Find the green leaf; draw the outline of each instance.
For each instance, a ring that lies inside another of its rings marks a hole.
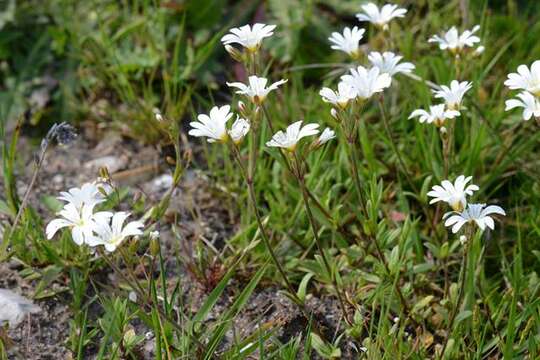
[[[429,304],[432,300],[434,297],[433,295],[429,295],[423,298],[415,304],[412,310],[413,314],[415,312],[417,312],[422,309],[429,305]]]
[[[312,346],[317,352],[320,356],[326,359],[341,358],[341,352],[340,348],[335,346],[331,344],[326,343],[320,336],[315,333],[311,333],[310,335]]]
[[[472,311],[470,310],[463,310],[465,311],[461,311],[456,317],[456,325],[458,324],[462,321],[472,316]]]
[[[50,211],[55,213],[61,210],[63,206],[62,202],[54,197],[49,195],[45,195],[47,196],[42,196],[41,200],[42,202]]]
[[[299,287],[297,293],[298,298],[302,301],[305,301],[307,287],[309,283],[310,279],[315,275],[312,273],[307,273],[302,279],[299,285]]]
[[[259,269],[259,270],[230,307],[227,312],[222,315],[218,320],[218,325],[216,329],[213,329],[213,334],[206,347],[204,356],[203,358],[207,360],[214,358],[215,354],[214,353],[221,341],[230,325],[231,321],[243,307],[246,303],[257,285],[266,271],[268,266],[267,263]]]

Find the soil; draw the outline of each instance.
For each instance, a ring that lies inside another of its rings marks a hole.
[[[55,215],[39,200],[45,195],[56,196],[58,192],[96,179],[99,166],[106,165],[118,186],[129,186],[129,197],[145,197],[148,204],[159,199],[167,190],[170,183],[170,171],[163,161],[163,151],[150,146],[144,146],[115,134],[108,134],[99,142],[92,141],[93,136],[84,134],[68,147],[55,147],[49,151],[30,199],[30,205],[39,211],[46,222]],[[171,205],[160,228],[160,239],[166,262],[166,270],[172,285],[179,276],[183,278],[183,298],[188,299],[194,312],[202,304],[212,285],[195,278],[179,259],[178,254],[189,257],[197,240],[201,239],[218,251],[223,249],[225,242],[236,230],[235,220],[220,190],[201,172],[188,168],[171,200]],[[11,359],[70,359],[76,356],[69,350],[70,322],[71,315],[69,293],[65,292],[50,298],[33,301],[42,309],[40,313],[31,315],[17,327],[8,330],[8,336],[12,343],[9,353]],[[250,299],[248,304],[236,318],[219,349],[224,350],[236,339],[242,339],[254,333],[261,325],[279,329],[275,335],[282,342],[286,342],[300,334],[307,328],[307,323],[296,306],[275,287],[260,285]],[[32,300],[36,282],[21,277],[19,273],[22,267],[16,260],[0,265],[0,288],[8,288]],[[335,335],[339,321],[339,311],[333,298],[318,298],[311,296],[309,306],[320,320],[328,326],[329,333]],[[18,189],[22,197],[30,178],[33,167],[30,140],[22,136],[19,145],[23,170],[19,176]],[[232,280],[222,297],[214,308],[207,321],[211,321],[228,308],[242,287],[241,280]],[[137,335],[146,335],[139,352],[144,359],[154,359],[154,336],[143,324],[135,323],[134,327]],[[176,218],[182,219],[178,227],[180,239],[173,235],[168,225]],[[344,358],[355,358],[351,352],[352,346],[344,346]],[[112,283],[120,281],[111,273],[100,274]],[[90,317],[95,319],[99,316],[100,308],[96,307]],[[92,346],[84,358],[93,359]]]

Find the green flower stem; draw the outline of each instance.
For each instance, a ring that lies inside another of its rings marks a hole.
[[[368,218],[368,214],[361,184],[358,166],[359,160],[356,151],[355,142],[356,144],[355,136],[351,134],[347,136],[347,141],[349,153],[349,161],[350,165],[351,173],[361,207],[363,214],[366,219]]]
[[[454,325],[455,319],[460,308],[463,300],[465,284],[467,276],[467,272],[468,260],[469,253],[473,239],[473,224],[468,224],[465,232],[467,239],[466,245],[464,250],[460,272],[460,280],[458,290],[458,297],[455,303],[450,316],[447,331],[447,336],[440,354],[442,359],[443,357],[450,338],[452,334]]]
[[[397,158],[402,171],[405,175],[407,181],[415,193],[419,193],[413,181],[411,176],[408,171],[404,161],[398,148],[394,140],[393,136],[386,113],[383,103],[383,98],[382,95],[379,99],[378,103],[385,130],[390,142],[393,151]]]
[[[324,251],[324,248],[318,234],[318,227],[316,223],[309,204],[309,197],[306,184],[305,183],[305,175],[302,168],[302,164],[296,152],[293,152],[296,166],[296,172],[295,174],[300,186],[306,211],[313,233],[317,247],[327,271],[330,276],[335,291],[344,317],[349,326],[353,325],[347,314],[347,310],[334,272],[332,269]]]
[[[365,201],[364,199],[357,165],[359,162],[355,147],[357,135],[356,127],[353,122],[353,131],[348,131],[343,123],[343,129],[345,132],[348,146],[351,172],[359,199],[365,218],[368,219],[368,214]],[[398,296],[404,312],[408,319],[416,326],[419,324],[416,321],[411,315],[410,308],[397,282],[396,281],[394,288]],[[372,235],[368,235],[368,236],[374,244],[376,249],[376,253],[379,260],[384,266],[385,270],[388,275],[391,275],[389,266],[383,252],[376,238]],[[351,120],[350,118],[345,120]]]
[[[298,304],[302,304],[302,301],[298,297],[294,289],[288,279],[284,269],[277,257],[271,245],[258,208],[256,196],[255,194],[253,181],[249,177],[244,165],[241,160],[240,154],[237,146],[233,144],[231,148],[238,165],[247,184],[250,202],[251,202],[263,242],[273,262],[285,283],[288,290],[291,295]]]
[[[183,334],[187,334],[197,345],[200,349],[204,349],[204,347],[197,337],[193,336],[190,332],[185,331],[185,327],[177,323],[177,321],[172,318],[165,313],[158,304],[155,304],[153,298],[146,293],[132,274],[133,280],[126,276],[122,270],[117,266],[114,263],[109,257],[104,250],[98,248],[98,252],[101,256],[113,270],[116,274],[120,276],[131,288],[137,292],[138,296],[145,300],[141,303],[137,303],[142,307],[149,306],[153,306],[158,312],[161,317],[167,320],[168,323],[172,325],[175,329]],[[185,317],[185,315],[182,311],[177,313]],[[130,273],[129,266],[127,272]],[[185,319],[185,321],[189,321],[189,319]]]
[[[331,214],[320,202],[312,192],[307,189],[308,195],[315,205],[334,226],[338,232],[340,232],[345,238],[350,237],[346,230],[335,220]],[[269,115],[268,110],[264,104],[259,105],[261,108],[269,128],[272,134],[275,134]],[[290,163],[288,159],[282,151],[280,151],[280,154],[286,167],[289,172],[293,173]]]

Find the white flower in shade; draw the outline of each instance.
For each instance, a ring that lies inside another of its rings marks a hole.
[[[380,9],[376,4],[372,3],[368,3],[361,6],[363,13],[355,14],[359,21],[367,21],[373,24],[378,27],[386,30],[388,27],[388,23],[394,18],[399,18],[404,17],[407,12],[407,10],[403,8],[399,8],[398,5],[392,4],[386,4]]]
[[[506,106],[505,110],[508,111],[518,107],[523,107],[523,120],[530,120],[533,115],[536,118],[540,118],[540,101],[535,97],[531,94],[527,92],[523,92],[517,95],[518,99],[511,99],[506,101]]]
[[[351,29],[349,27],[345,27],[342,34],[338,32],[333,32],[331,36],[327,39],[333,44],[331,47],[332,49],[342,51],[348,54],[353,57],[357,57],[359,54],[359,43],[365,33],[365,29],[361,29],[356,26]]]
[[[81,188],[74,187],[70,189],[66,192],[60,192],[58,199],[72,204],[79,210],[84,206],[82,205],[87,205],[92,208],[96,205],[100,203],[105,201],[105,197],[101,194],[96,183],[84,183]]]
[[[460,212],[452,212],[446,213],[443,217],[445,220],[445,226],[452,227],[452,232],[457,233],[466,223],[475,223],[483,231],[486,227],[492,230],[494,229],[494,219],[489,215],[496,214],[505,216],[506,215],[505,211],[501,207],[493,205],[486,206],[486,204],[469,204],[466,209]]]
[[[307,124],[302,127],[302,120],[301,120],[294,123],[287,127],[286,132],[280,131],[274,134],[271,140],[266,143],[267,146],[272,147],[278,147],[286,149],[288,151],[293,152],[296,148],[297,144],[299,140],[305,137],[315,135],[319,133],[318,129],[319,125],[314,123]]]
[[[106,221],[97,221],[94,230],[97,236],[93,236],[88,239],[88,244],[91,246],[103,245],[107,251],[112,252],[123,242],[123,240],[130,236],[143,235],[141,228],[145,227],[143,223],[139,221],[134,221],[130,222],[124,226],[124,221],[131,215],[126,212],[117,212],[113,215],[111,220],[107,219]]]
[[[87,242],[92,237],[98,221],[104,221],[112,216],[112,213],[108,212],[101,212],[93,213],[93,206],[89,205],[83,205],[81,209],[77,208],[74,203],[69,203],[57,214],[62,217],[60,218],[52,220],[46,227],[46,234],[48,239],[51,239],[59,229],[66,227],[71,228],[72,239],[77,245],[81,245]]]
[[[251,52],[256,52],[260,47],[263,39],[272,36],[276,25],[269,25],[257,23],[252,26],[246,25],[239,28],[232,28],[229,33],[223,36],[221,40],[224,45],[227,45],[236,43],[241,45]]]
[[[191,122],[190,125],[192,128],[188,133],[189,135],[197,137],[208,137],[207,141],[211,143],[216,141],[223,142],[227,140],[228,133],[226,127],[227,122],[233,115],[230,111],[230,105],[225,105],[221,107],[214,106],[210,111],[210,115],[203,114],[199,114],[197,118],[198,122]]]
[[[330,103],[338,106],[343,109],[348,105],[349,101],[355,98],[357,94],[354,88],[350,84],[343,82],[338,83],[338,89],[339,90],[335,91],[329,88],[325,87],[320,90],[319,94],[322,98],[324,102]]]
[[[444,99],[445,102],[448,109],[453,110],[457,110],[460,108],[463,97],[466,92],[472,88],[472,83],[465,81],[461,82],[454,80],[450,83],[450,87],[443,85],[441,86],[441,90],[434,90],[435,97]]]
[[[327,127],[324,130],[319,137],[316,142],[316,146],[320,146],[335,138],[336,137],[335,133],[336,132],[331,129]]]
[[[266,86],[268,81],[266,78],[254,76],[250,76],[248,80],[249,84],[247,85],[243,83],[239,82],[227,83],[228,87],[232,87],[240,89],[236,93],[249,97],[254,104],[259,104],[263,102],[268,94],[272,91],[277,89],[281,85],[287,82],[287,80],[283,79],[274,83],[267,87]]]
[[[398,73],[410,73],[415,69],[415,65],[409,62],[399,63],[403,57],[395,54],[391,52],[385,52],[382,54],[378,52],[372,52],[368,55],[368,59],[373,66],[379,68],[381,73],[386,73],[392,76]]]
[[[442,37],[435,35],[428,40],[428,42],[433,43],[438,43],[441,50],[448,50],[456,54],[462,51],[466,47],[473,47],[475,44],[480,42],[480,38],[474,34],[480,29],[480,25],[475,25],[472,30],[467,30],[460,34],[455,26],[446,32]]]
[[[409,119],[416,117],[419,117],[419,122],[422,123],[434,124],[438,127],[442,126],[446,119],[451,119],[460,116],[460,112],[455,110],[446,109],[445,104],[437,104],[439,105],[430,106],[429,112],[425,110],[421,109],[416,109],[410,114]]]
[[[471,176],[467,177],[460,175],[453,184],[448,180],[442,181],[441,185],[433,186],[431,191],[426,194],[434,199],[430,200],[430,204],[436,203],[442,201],[447,203],[456,211],[460,211],[465,208],[467,203],[466,196],[471,196],[473,192],[479,190],[479,186],[472,184],[466,185],[472,180]]]
[[[341,78],[342,81],[352,87],[356,93],[356,97],[362,100],[369,99],[373,94],[381,92],[391,85],[391,77],[389,74],[380,72],[379,68],[373,67],[368,70],[362,66],[358,66],[357,69],[350,69],[351,74],[343,75]]]
[[[229,135],[233,142],[236,144],[240,143],[242,139],[243,139],[250,129],[250,122],[245,119],[237,117],[236,121],[233,124],[228,132]]]
[[[519,89],[527,91],[537,96],[540,96],[540,60],[536,60],[538,61],[533,62],[530,69],[525,65],[520,65],[517,69],[517,73],[513,73],[509,74],[507,80],[503,83],[511,89]]]

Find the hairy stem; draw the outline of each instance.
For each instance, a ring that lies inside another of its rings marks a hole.
[[[240,157],[240,153],[236,145],[232,145],[232,150],[238,165],[246,182],[248,189],[249,200],[253,208],[259,230],[264,244],[273,262],[286,285],[289,292],[300,305],[302,302],[298,297],[287,277],[284,269],[277,257],[272,247],[261,217],[257,204],[253,181],[249,177]]]
[[[404,161],[398,148],[394,141],[393,136],[386,113],[383,103],[383,97],[381,96],[378,103],[381,115],[387,136],[388,137],[393,151],[397,158],[403,173],[404,173],[408,183],[412,190],[416,193],[419,193],[408,171]]]
[[[440,354],[442,359],[447,346],[453,330],[455,319],[460,308],[463,300],[464,290],[465,287],[467,266],[469,251],[473,240],[472,235],[472,225],[469,225],[466,230],[467,242],[464,251],[460,273],[460,280],[458,290],[458,297],[455,303],[450,316],[447,331],[447,336]]]
[[[296,166],[296,177],[300,185],[307,216],[309,220],[317,247],[327,271],[331,278],[332,283],[338,299],[344,318],[349,325],[349,326],[353,326],[347,314],[347,310],[335,274],[331,267],[318,234],[318,227],[316,223],[309,204],[309,197],[303,171],[301,162],[297,154],[295,152],[294,155]]]

